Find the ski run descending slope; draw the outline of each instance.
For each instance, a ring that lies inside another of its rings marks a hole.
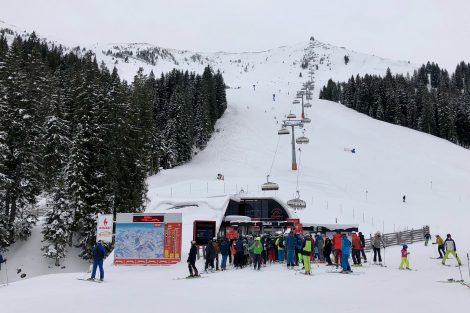
[[[421,243],[410,245],[411,265],[417,272],[402,272],[397,270],[400,257],[399,246],[386,249],[387,268],[365,267],[356,271],[364,274],[346,276],[326,273],[325,266],[313,267],[313,277],[304,277],[277,265],[269,266],[258,272],[247,269],[214,274],[199,280],[173,280],[187,275],[186,260],[191,229],[183,228],[183,256],[181,264],[165,267],[113,267],[108,260],[105,284],[94,284],[75,280],[86,275],[74,273],[42,276],[12,284],[0,290],[1,312],[51,312],[154,311],[181,312],[185,311],[224,312],[254,311],[285,312],[291,310],[298,312],[324,311],[343,312],[436,312],[461,310],[470,307],[470,290],[456,284],[442,284],[435,282],[449,278],[460,279],[459,268],[445,267],[428,257],[436,256],[432,246],[423,247]],[[365,235],[378,230],[387,232],[429,224],[433,233],[452,233],[462,257],[470,248],[470,238],[467,234],[470,199],[470,152],[441,139],[411,130],[377,121],[332,102],[315,100],[306,115],[313,121],[305,127],[305,135],[311,140],[297,155],[300,171],[298,176],[300,195],[307,203],[307,210],[298,213],[301,221],[331,223],[357,223]],[[294,94],[306,80],[308,72],[299,67],[305,53],[314,54],[316,93],[328,79],[343,80],[358,73],[383,74],[388,66],[394,72],[409,73],[416,67],[408,62],[396,62],[354,52],[314,41],[257,53],[226,53],[200,54],[203,62],[190,60],[195,53],[170,50],[176,61],[162,58],[153,66],[132,58],[126,63],[100,53],[116,45],[94,47],[99,58],[109,66],[117,66],[123,78],[130,80],[140,65],[158,74],[176,67],[199,71],[207,64],[222,71],[229,89],[227,94],[229,106],[207,148],[194,157],[191,162],[149,178],[148,211],[153,211],[161,200],[200,198],[238,192],[242,189],[249,194],[257,194],[274,158],[271,180],[279,183],[280,189],[275,195],[286,202],[293,197],[298,173],[290,170],[290,136],[278,137],[279,122],[290,112],[300,115],[300,105],[292,106]],[[189,207],[182,210],[186,225],[193,218],[203,216],[210,218],[214,213],[207,209],[195,212],[199,208]],[[225,182],[216,181],[217,172],[225,175]],[[344,152],[344,148],[356,148],[357,154]],[[350,55],[350,64],[344,65],[344,54]],[[133,50],[147,45],[129,45]],[[407,203],[400,201],[406,193]],[[204,267],[201,259],[197,268]]]

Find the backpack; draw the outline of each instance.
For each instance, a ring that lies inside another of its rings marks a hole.
[[[281,238],[279,240],[279,246],[280,248],[284,248],[285,246],[284,240],[285,239]]]

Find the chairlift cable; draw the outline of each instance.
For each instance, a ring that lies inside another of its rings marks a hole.
[[[271,165],[269,171],[269,177],[271,174],[272,170],[275,160],[277,153],[280,140],[280,137],[282,136],[278,136],[278,139],[275,151]]]

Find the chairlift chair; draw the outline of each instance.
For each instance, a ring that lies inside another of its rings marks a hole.
[[[309,143],[309,139],[307,137],[303,136],[300,137],[299,136],[296,140],[296,143],[299,144],[305,144]]]
[[[267,175],[267,182],[261,185],[261,190],[264,191],[274,191],[279,190],[279,185],[276,183],[275,183],[269,181],[269,176],[271,175]]]
[[[307,117],[305,117],[302,119],[302,123],[311,123],[311,119]]]
[[[299,100],[295,99],[295,101],[294,99],[292,103],[294,104],[298,104],[301,102]]]
[[[312,107],[312,103],[311,105],[308,101],[307,103],[304,103],[304,108],[311,108]]]
[[[296,117],[296,115],[292,113],[289,113],[287,116],[288,119],[295,119]]]
[[[288,201],[287,200],[287,205],[292,208],[296,210],[299,209],[305,209],[306,207],[306,203],[305,201],[300,199],[300,195],[298,190],[297,193],[297,197]]]
[[[284,126],[281,126],[283,127],[279,130],[278,131],[278,135],[288,135],[290,134],[290,130],[288,129]]]

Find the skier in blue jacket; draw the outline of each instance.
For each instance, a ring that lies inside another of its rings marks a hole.
[[[287,269],[291,268],[293,269],[295,265],[295,261],[294,257],[295,253],[295,248],[297,241],[292,231],[291,231],[288,236],[286,240],[286,255]]]
[[[95,280],[96,273],[97,267],[99,267],[100,275],[100,281],[104,281],[104,276],[103,261],[105,257],[106,252],[102,244],[102,243],[101,239],[93,248],[92,252],[93,260],[93,265],[91,278],[88,279],[91,280]]]
[[[342,266],[342,272],[344,273],[348,273],[352,272],[351,269],[349,262],[349,258],[351,249],[351,243],[349,239],[347,237],[343,232],[342,237],[342,258],[341,262]]]

